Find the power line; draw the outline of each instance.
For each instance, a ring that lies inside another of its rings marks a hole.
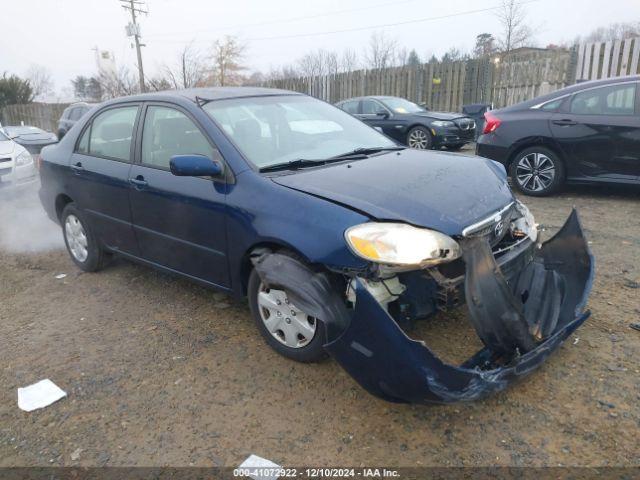
[[[400,26],[409,24],[420,23],[480,13],[501,9],[503,6],[497,6],[460,12],[438,16],[431,17],[427,17],[399,22],[374,25],[344,29],[321,32],[307,33],[266,37],[250,38],[247,40],[254,41],[275,40],[319,36],[366,30]],[[537,2],[541,0],[526,0],[519,3],[521,5]]]
[[[368,10],[389,6],[395,6],[403,4],[415,2],[419,0],[399,0],[401,1],[388,2],[370,5],[363,7],[339,10],[310,15],[273,20],[269,21],[246,24],[241,24],[233,26],[221,27],[210,29],[194,30],[179,32],[165,32],[152,35],[148,35],[155,37],[170,35],[178,35],[200,33],[208,33],[218,31],[232,30],[245,28],[258,27],[284,23],[288,23],[303,20],[313,19],[342,14]]]

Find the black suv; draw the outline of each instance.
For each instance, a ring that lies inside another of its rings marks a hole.
[[[88,111],[96,105],[94,104],[79,102],[71,105],[65,109],[59,121],[58,130],[58,139],[62,139],[64,136],[79,119]]]
[[[540,196],[551,194],[565,182],[578,183],[592,183],[596,182],[636,184],[640,182],[640,76],[631,76],[582,83],[568,87],[547,95],[506,108],[487,112],[483,134],[477,139],[476,154],[501,162],[508,169],[513,185],[525,194]]]
[[[445,112],[435,112],[402,98],[387,96],[370,96],[348,99],[336,104],[336,106],[353,115],[397,141],[412,148],[425,149],[444,147],[450,150],[459,150],[467,143],[475,141],[475,121],[471,118],[462,114]]]

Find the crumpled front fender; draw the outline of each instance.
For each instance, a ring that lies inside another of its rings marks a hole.
[[[557,347],[588,318],[589,314],[584,308],[593,281],[594,269],[593,259],[582,231],[577,214],[574,210],[560,231],[538,249],[532,262],[509,284],[503,276],[490,250],[475,243],[468,247],[466,285],[470,315],[475,328],[486,347],[460,366],[445,364],[422,342],[410,339],[372,296],[361,282],[357,279],[355,308],[352,312],[341,306],[343,302],[331,289],[323,274],[313,272],[295,260],[279,254],[265,254],[254,262],[262,279],[284,288],[297,306],[309,314],[322,319],[328,327],[326,350],[369,392],[388,401],[418,403],[445,403],[474,400],[505,388],[513,381],[526,375],[540,366]]]

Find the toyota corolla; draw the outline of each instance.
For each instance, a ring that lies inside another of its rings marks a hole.
[[[531,212],[512,195],[503,166],[488,159],[404,148],[338,108],[305,95],[279,90],[251,88],[217,88],[146,94],[107,101],[74,126],[59,144],[43,149],[40,198],[47,213],[60,224],[71,259],[83,271],[97,271],[115,254],[248,299],[252,317],[267,343],[279,353],[299,362],[317,361],[330,353],[367,391],[390,401],[422,403],[472,400],[506,387],[510,382],[532,371],[589,316],[585,308],[593,277],[593,260],[575,211],[556,235],[542,244]],[[423,342],[410,339],[402,329],[405,324],[466,304],[469,319],[485,347],[460,366],[442,363]]]

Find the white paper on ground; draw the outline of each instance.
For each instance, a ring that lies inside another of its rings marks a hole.
[[[248,476],[256,480],[277,479],[279,476],[276,471],[271,472],[270,469],[280,469],[282,467],[271,461],[253,454],[252,454],[238,467],[241,469],[246,469],[248,472]],[[252,469],[258,470],[254,476]],[[265,469],[261,471],[260,469]]]
[[[18,405],[20,409],[29,412],[49,405],[66,396],[66,393],[56,385],[50,379],[45,379],[24,388],[18,388]]]
[[[66,277],[67,275],[63,273],[59,274],[54,277],[57,279],[62,279]]]

